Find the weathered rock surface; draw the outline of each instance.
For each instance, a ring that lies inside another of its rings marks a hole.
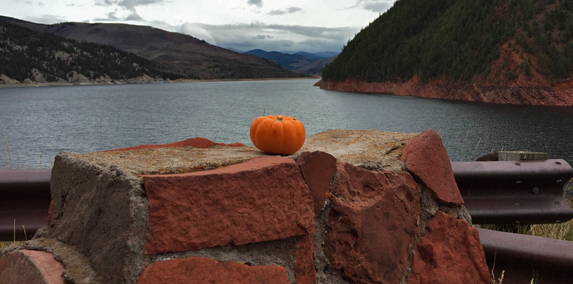
[[[404,96],[414,96],[426,98],[454,100],[481,102],[503,104],[532,105],[573,106],[573,81],[567,81],[557,84],[538,85],[533,87],[529,85],[505,86],[495,86],[488,84],[477,83],[473,84],[453,84],[442,82],[438,80],[426,83],[419,82],[418,77],[414,78],[402,83],[388,82],[381,83],[352,80],[346,80],[342,82],[328,81],[320,81],[314,85],[327,90],[350,92],[373,93],[383,93]]]
[[[295,261],[294,265],[296,280],[296,284],[316,284],[317,280],[314,260],[313,253],[313,245],[312,240],[310,234],[306,234],[299,239],[296,244]]]
[[[78,253],[84,255],[89,259],[91,267],[101,276],[104,283],[123,283],[139,274],[146,264],[142,263],[141,251],[145,242],[144,238],[147,233],[147,212],[148,202],[141,187],[139,178],[115,166],[107,165],[99,165],[65,155],[58,155],[55,161],[50,185],[54,212],[50,225],[35,234],[34,238],[42,237],[56,240],[69,246],[73,246]],[[124,267],[124,263],[134,264]]]
[[[48,225],[50,224],[53,217],[54,212],[53,201],[51,201],[49,207],[48,212],[48,216],[46,220],[46,224]]]
[[[426,222],[426,235],[422,237],[417,247],[412,266],[412,270],[410,276],[409,284],[439,284],[472,283],[490,283],[489,274],[484,252],[479,239],[478,231],[462,220],[458,220],[445,213],[438,211],[435,217]]]
[[[149,265],[143,272],[139,278],[137,284],[176,283],[189,283],[196,284],[219,283],[227,283],[280,284],[291,284],[288,280],[285,267],[276,266],[250,266],[233,262],[220,262],[211,259],[198,257],[191,257],[183,259],[175,259],[155,262]]]
[[[50,253],[41,251],[25,250],[18,250],[20,251],[15,251],[0,258],[0,284],[30,283],[31,284],[63,284],[62,273],[64,271],[64,267],[61,263],[54,259],[54,256]]]
[[[174,174],[213,169],[243,162],[256,157],[268,155],[254,147],[229,147],[217,145],[207,148],[187,147],[170,147],[86,153],[79,154],[73,153],[65,153],[66,156],[106,167],[112,165],[135,175],[168,174]],[[408,133],[388,132],[377,130],[328,130],[308,137],[303,146],[299,151],[288,157],[297,159],[301,153],[306,152],[322,151],[331,155],[339,161],[351,163],[356,166],[373,170],[385,170],[402,171],[403,163],[398,160],[407,141],[417,135],[417,133]]]
[[[457,206],[463,204],[463,199],[456,184],[448,155],[446,150],[442,143],[441,137],[434,130],[427,130],[416,137],[410,140],[403,150],[403,154],[399,159],[404,162],[407,169],[436,195],[437,199],[445,203]]]
[[[407,172],[398,173],[389,171],[381,172],[374,172],[358,168],[346,163],[339,163],[337,167],[338,176],[331,190],[331,209],[327,223],[327,233],[324,250],[330,261],[332,268],[337,271],[345,278],[357,283],[400,283],[405,274],[410,253],[415,246],[418,229],[420,209],[420,189],[411,176]]]
[[[145,252],[149,254],[194,250],[210,247],[232,244],[237,245],[281,239],[314,232],[313,201],[294,160],[280,157],[260,157],[243,163],[214,170],[175,175],[156,175],[144,176],[145,181],[144,186],[149,202],[149,240],[145,247]]]
[[[336,171],[336,159],[331,155],[324,152],[317,151],[313,152],[303,152],[297,160],[297,164],[300,168],[301,172],[313,198],[315,215],[318,215],[321,211],[327,198],[326,195],[330,188],[330,184]]]
[[[382,171],[386,170],[397,171],[403,170],[403,164],[398,159],[402,154],[402,149],[410,139],[418,135],[417,133],[406,133],[388,132],[377,130],[328,130],[308,137],[300,151],[291,156],[296,159],[300,153],[307,152],[319,151],[327,153],[335,157],[337,161],[349,163],[355,166],[375,171]]]

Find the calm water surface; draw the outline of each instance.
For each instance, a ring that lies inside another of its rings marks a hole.
[[[562,158],[573,164],[573,108],[498,105],[426,99],[388,95],[378,95],[325,91],[313,86],[316,80],[279,80],[271,81],[210,82],[181,84],[86,86],[0,89],[0,142],[8,146],[0,148],[0,168],[48,167],[52,165],[55,155],[61,151],[76,152],[88,152],[147,144],[163,144],[195,137],[204,137],[214,141],[228,143],[239,142],[250,145],[249,126],[254,118],[264,114],[283,114],[296,117],[304,123],[308,135],[331,129],[376,129],[388,131],[415,132],[433,129],[441,135],[452,160],[472,160],[493,150],[519,150],[547,152],[550,158]]]

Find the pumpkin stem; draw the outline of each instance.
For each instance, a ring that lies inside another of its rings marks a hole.
[[[281,115],[277,115],[276,120],[279,121],[283,121],[283,116]]]

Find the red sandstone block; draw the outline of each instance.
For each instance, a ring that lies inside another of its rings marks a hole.
[[[123,151],[143,149],[148,149],[170,147],[180,147],[189,146],[197,148],[206,148],[218,145],[225,146],[238,147],[242,147],[246,145],[237,142],[230,144],[219,143],[213,142],[206,138],[196,137],[197,138],[192,138],[177,142],[167,144],[153,145],[142,145],[131,147],[109,150],[110,151]]]
[[[310,234],[306,234],[297,241],[296,245],[295,258],[295,262],[294,266],[296,283],[299,284],[316,284],[317,280],[313,252],[313,245],[312,240]]]
[[[418,178],[435,194],[436,198],[442,202],[456,206],[462,205],[464,202],[456,183],[450,161],[446,150],[442,143],[441,137],[434,130],[428,130],[423,132],[414,138],[408,141],[407,145],[403,148],[403,153],[400,159],[403,161],[406,167],[414,176]]]
[[[183,259],[176,259],[156,262],[148,265],[139,278],[137,284],[176,283],[203,284],[218,283],[233,283],[240,284],[244,283],[261,284],[289,284],[286,268],[279,266],[249,266],[233,262],[220,262],[211,259],[199,257],[190,257]]]
[[[439,210],[436,215],[426,223],[426,235],[421,240],[417,247],[412,266],[409,284],[446,284],[469,283],[490,283],[489,274],[484,252],[480,242],[478,233],[476,229],[469,226],[466,222],[459,220]]]
[[[331,181],[336,170],[336,159],[331,155],[324,152],[317,151],[313,152],[303,152],[299,157],[297,161],[305,181],[309,188],[313,199],[315,213],[316,215],[320,214],[326,200],[326,194],[329,190]]]
[[[51,253],[39,251],[23,250],[19,250],[6,255],[0,259],[0,284],[30,283],[31,284],[63,284],[62,274],[64,270],[64,266],[60,262],[56,261]]]
[[[287,158],[267,156],[253,159],[243,163],[208,171],[171,175],[144,176],[144,187],[150,203],[148,216],[149,230],[149,239],[143,250],[148,254],[195,250],[214,246],[237,245],[281,239],[314,232],[315,228],[312,197],[294,160]]]
[[[420,209],[420,191],[418,185],[407,172],[398,173],[390,171],[376,172],[358,168],[346,163],[339,163],[337,167],[338,176],[333,185],[331,192],[331,209],[327,222],[327,234],[324,249],[332,268],[345,278],[355,283],[399,283],[405,273],[408,261],[408,255],[415,244],[418,228]]]

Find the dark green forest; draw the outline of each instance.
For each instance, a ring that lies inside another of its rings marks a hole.
[[[532,57],[537,59],[537,72],[553,81],[565,78],[573,72],[573,0],[398,0],[392,7],[349,41],[335,61],[326,67],[322,74],[323,79],[339,81],[350,79],[364,80],[370,82],[405,81],[416,75],[424,82],[440,78],[463,82],[485,79],[492,72],[491,65],[499,56],[500,46],[511,41],[515,43],[511,47],[522,59],[517,72],[523,72],[531,80]],[[508,66],[503,66],[505,77],[512,81],[518,75]]]
[[[119,50],[110,46],[93,43],[81,42],[46,33],[39,33],[23,27],[0,20],[0,73],[22,82],[27,78],[33,78],[32,69],[36,69],[43,73],[48,82],[56,81],[60,78],[66,80],[74,71],[92,80],[107,76],[111,79],[116,80],[134,78],[146,74],[150,77],[168,79],[176,79],[184,77],[176,74],[161,71],[158,64],[133,54]]]

